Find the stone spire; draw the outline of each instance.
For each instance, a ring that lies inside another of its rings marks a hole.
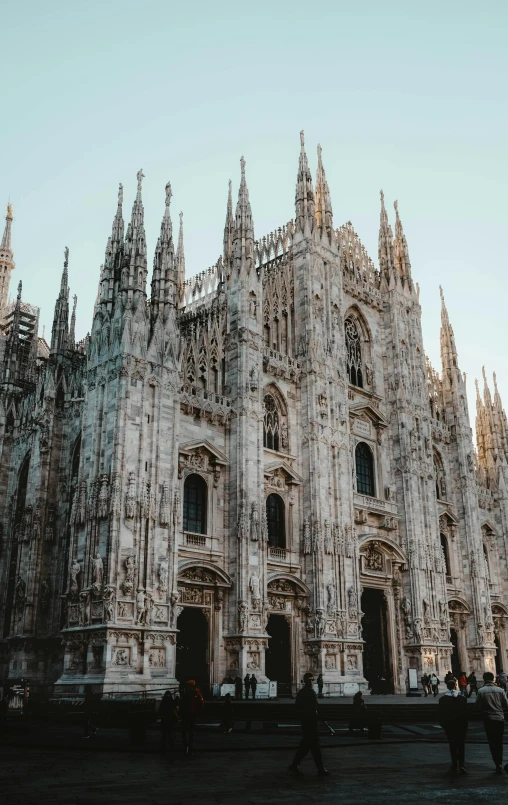
[[[389,284],[393,274],[394,261],[393,242],[393,235],[384,203],[384,194],[382,190],[380,192],[381,203],[380,224],[378,247],[378,251],[380,270],[381,275]]]
[[[100,302],[111,308],[114,304],[115,298],[119,288],[121,267],[124,245],[124,223],[122,211],[123,201],[123,186],[120,182],[118,193],[117,209],[113,220],[111,236],[108,239],[105,254],[104,264],[101,266],[97,296],[94,311],[95,312]]]
[[[411,264],[410,263],[407,243],[400,218],[397,201],[394,201],[394,207],[396,216],[395,229],[395,236],[393,245],[394,249],[395,266],[401,281],[404,286],[412,290]]]
[[[77,295],[73,295],[73,307],[71,317],[71,321],[69,330],[68,347],[69,349],[74,350],[75,346],[75,329],[76,317],[77,299]]]
[[[69,326],[69,301],[68,268],[69,250],[66,246],[64,253],[64,263],[61,280],[60,291],[56,301],[55,307],[50,349],[51,354],[64,352],[68,348]]]
[[[158,239],[154,256],[153,271],[151,289],[151,304],[152,322],[156,319],[158,314],[162,313],[166,300],[174,305],[175,295],[174,248],[172,223],[170,213],[170,205],[172,194],[171,184],[167,182],[165,189],[165,209],[161,224],[160,234]]]
[[[128,283],[127,287],[130,292],[146,294],[147,261],[146,240],[144,226],[144,209],[142,199],[142,182],[144,175],[140,169],[137,174],[137,189],[136,198],[133,205],[132,212],[125,239],[125,251],[129,266]]]
[[[454,368],[458,370],[458,355],[453,330],[450,323],[445,301],[442,287],[440,285],[441,309],[441,332],[440,336],[442,365],[444,377],[445,372],[450,373]]]
[[[185,258],[184,247],[183,224],[183,212],[179,212],[179,232],[176,256],[177,285],[179,298],[183,297],[183,288],[185,280]]]
[[[227,267],[231,263],[233,256],[233,248],[234,230],[235,224],[233,216],[232,197],[232,183],[229,179],[228,190],[228,196],[226,220],[224,228],[223,245],[223,255],[224,263]]]
[[[333,230],[333,219],[331,198],[324,168],[322,162],[322,149],[319,143],[317,148],[318,156],[318,164],[316,176],[315,207],[315,213],[317,228],[322,236],[324,230],[330,240]]]
[[[15,266],[11,244],[11,230],[13,218],[12,205],[9,203],[7,207],[6,222],[2,239],[0,246],[0,311],[7,305],[8,301],[9,288],[11,273],[14,270]]]
[[[306,235],[311,234],[314,228],[315,218],[315,210],[312,177],[309,169],[307,157],[305,150],[304,134],[303,129],[300,133],[301,150],[300,153],[296,187],[295,202],[296,230],[301,232]]]
[[[242,266],[246,266],[248,272],[250,271],[253,255],[254,234],[253,225],[252,214],[245,174],[245,161],[242,155],[240,162],[241,168],[241,178],[235,217],[234,242],[234,255],[238,270],[241,270]]]

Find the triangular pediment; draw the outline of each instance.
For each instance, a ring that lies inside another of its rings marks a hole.
[[[210,454],[214,463],[217,464],[226,466],[228,464],[228,460],[225,454],[219,450],[207,440],[202,440],[185,443],[179,446],[179,455],[190,455],[200,450],[204,450]]]
[[[438,515],[440,520],[443,516],[447,520],[450,525],[458,526],[459,522],[458,518],[450,512],[448,508],[440,506],[438,506]]]
[[[268,479],[273,478],[275,475],[283,473],[287,484],[302,484],[302,478],[285,462],[281,460],[269,463],[264,468],[264,474]]]
[[[368,402],[358,402],[350,406],[349,412],[352,417],[369,421],[377,428],[385,428],[388,426],[388,422],[378,409]]]

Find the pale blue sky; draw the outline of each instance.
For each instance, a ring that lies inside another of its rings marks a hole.
[[[444,289],[464,371],[468,373],[469,402],[474,402],[474,376],[480,376],[482,363],[496,372],[508,407],[507,310],[507,150],[508,6],[506,2],[342,2],[258,1],[249,5],[229,1],[178,3],[168,0],[77,2],[19,0],[2,8],[2,124],[0,128],[0,201],[10,197],[16,214],[13,232],[16,266],[12,289],[23,279],[23,298],[42,307],[41,320],[50,329],[65,245],[69,245],[71,293],[78,292],[78,338],[89,330],[99,270],[114,214],[118,182],[123,182],[127,218],[134,198],[136,171],[144,168],[144,202],[150,266],[164,205],[164,186],[169,179],[173,187],[173,223],[183,209],[188,277],[210,266],[221,252],[228,178],[238,185],[240,155],[245,154],[256,236],[261,236],[292,218],[300,131],[303,127],[313,171],[319,141],[332,194],[335,225],[351,220],[376,264],[380,187],[391,205],[398,198],[415,278],[420,284],[426,352],[439,368],[439,283]]]

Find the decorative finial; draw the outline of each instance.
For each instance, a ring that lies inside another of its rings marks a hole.
[[[302,150],[304,147],[305,142],[304,137],[304,130],[301,130],[300,133],[300,139]]]
[[[18,284],[17,295],[17,300],[19,301],[21,300],[22,290],[22,281],[20,280]]]
[[[243,177],[245,174],[245,165],[246,163],[244,157],[242,156],[240,160],[241,168],[241,173]]]
[[[138,196],[140,196],[142,187],[142,181],[144,177],[143,171],[144,170],[140,169],[137,174],[137,190]]]
[[[497,379],[496,372],[493,372],[493,379],[494,387],[496,392],[498,391],[497,384]]]
[[[444,296],[443,289],[441,285],[439,285],[440,297],[442,302],[444,303]]]
[[[380,191],[380,197],[382,206],[384,207],[384,193],[382,189]]]
[[[166,201],[166,207],[169,207],[172,195],[172,191],[171,184],[172,183],[168,182],[165,187]]]
[[[183,224],[183,214],[182,210],[179,214],[180,226],[180,228]]]
[[[486,375],[485,366],[482,366],[482,373],[485,385],[486,383],[487,385],[487,380]]]
[[[77,305],[77,302],[78,298],[76,294],[73,297],[73,313],[75,313]]]
[[[64,252],[64,268],[66,268],[68,267],[69,249],[68,247],[65,247]]]
[[[6,219],[12,221],[13,219],[13,215],[12,204],[9,202],[7,205],[7,212]]]
[[[322,159],[322,148],[320,144],[318,144],[317,147],[318,158],[318,162],[321,163]]]
[[[123,184],[121,183],[119,184],[118,197],[118,206],[121,207],[122,207],[123,201]]]
[[[398,215],[398,202],[396,199],[394,202],[394,208],[397,215]]]

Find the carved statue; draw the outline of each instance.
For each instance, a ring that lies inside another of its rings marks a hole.
[[[303,550],[304,554],[310,554],[312,549],[311,536],[310,526],[310,522],[307,516],[304,521],[304,529],[303,546]]]
[[[159,568],[159,589],[162,591],[166,591],[168,587],[169,575],[169,561],[166,556],[160,563]]]
[[[103,596],[104,606],[104,622],[106,623],[110,622],[114,620],[114,607],[116,592],[114,586],[108,584],[105,588]]]
[[[100,589],[103,579],[103,561],[100,554],[98,550],[92,562],[93,572],[93,584],[94,588]]]
[[[239,624],[239,632],[244,633],[247,629],[248,613],[248,609],[247,605],[243,602],[239,602],[238,606]]]
[[[40,592],[40,606],[43,611],[45,611],[48,609],[51,591],[50,581],[46,576],[43,581],[41,585]]]
[[[78,576],[81,574],[81,566],[77,559],[74,559],[71,565],[70,572],[71,580],[70,585],[70,589],[71,593],[77,593],[79,590]]]
[[[98,499],[98,517],[102,519],[107,518],[108,514],[108,477],[105,475],[103,475],[100,480],[100,489]]]
[[[316,610],[315,620],[316,636],[319,637],[323,637],[325,632],[326,620],[324,614],[324,612],[321,608]]]
[[[351,586],[348,590],[348,599],[349,609],[352,610],[356,610],[358,601],[357,596],[355,589]]]
[[[152,615],[154,603],[152,594],[147,591],[145,596],[144,603],[144,624],[148,626],[152,625]]]
[[[333,554],[333,544],[332,529],[330,521],[326,519],[324,526],[324,549],[326,554]]]
[[[429,601],[425,598],[423,598],[422,602],[424,623],[428,623],[430,619],[430,605]]]
[[[327,585],[327,610],[330,615],[334,613],[336,606],[336,592],[334,584],[330,581]]]
[[[412,612],[412,607],[410,599],[406,596],[404,596],[401,600],[401,609],[403,613],[406,618],[410,617]]]
[[[134,472],[130,472],[128,478],[128,486],[126,495],[125,508],[125,515],[127,519],[134,519],[136,512],[136,480]]]
[[[254,501],[251,505],[251,515],[250,532],[250,536],[252,541],[259,541],[260,536],[259,511],[258,507],[258,503]]]
[[[90,595],[88,590],[80,592],[80,602],[79,619],[80,625],[84,626],[89,625],[90,621]]]
[[[250,578],[249,585],[252,595],[253,600],[260,600],[260,584],[258,576],[254,572]]]
[[[281,434],[281,445],[283,449],[287,449],[288,447],[288,427],[286,423],[282,421],[280,430]]]
[[[15,591],[15,598],[17,606],[21,606],[25,603],[26,595],[26,584],[22,578],[18,575],[18,580],[16,584]]]
[[[143,589],[139,588],[136,594],[136,624],[141,625],[145,623],[145,594]]]

